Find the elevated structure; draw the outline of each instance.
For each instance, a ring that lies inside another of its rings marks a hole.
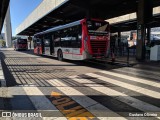
[[[17,29],[17,34],[22,35],[29,35],[29,36],[33,35],[38,32],[48,29],[52,27],[74,21],[85,17],[88,18],[93,18],[108,19],[136,12],[137,20],[136,19],[130,20],[124,23],[122,23],[121,27],[113,27],[112,32],[115,31],[119,31],[119,33],[123,30],[133,29],[137,29],[137,34],[138,38],[137,43],[137,59],[142,60],[145,58],[145,38],[146,34],[148,35],[148,39],[149,38],[150,32],[150,28],[154,26],[159,26],[160,24],[159,20],[159,16],[153,16],[153,8],[159,6],[160,6],[160,0],[87,0],[89,1],[83,0],[62,0],[57,4],[55,3],[59,0],[47,0],[48,1],[43,1],[38,8],[34,10],[34,11]],[[52,1],[54,6],[52,9],[46,10],[45,5],[47,2],[52,3],[51,2]],[[148,29],[148,32],[146,33],[146,28]],[[45,15],[44,10],[47,11]],[[31,22],[28,21],[31,20]]]
[[[137,15],[135,11],[134,13],[132,13],[125,15],[109,19],[107,21],[112,25],[111,30],[113,33],[119,31],[124,32],[122,31],[136,30],[137,28]],[[153,17],[152,22],[148,23],[147,27],[148,26],[153,27],[159,27],[160,25],[160,6],[156,7],[154,7],[153,10]]]
[[[16,34],[23,35],[34,35],[32,34],[40,31],[45,30],[51,25],[49,24],[53,24],[57,25],[58,21],[61,21],[61,19],[50,17],[48,14],[57,9],[62,5],[66,3],[68,1],[62,0],[43,0],[41,4],[30,14],[16,30]]]
[[[113,18],[106,20],[111,24],[117,24],[121,22],[129,21],[137,19],[137,17],[136,12],[134,13],[132,13],[125,15]],[[160,16],[160,6],[156,7],[154,7],[153,10],[153,15],[156,16]]]
[[[89,17],[105,19],[109,19],[115,17],[116,17],[127,14],[136,12],[138,8],[138,4],[140,0],[134,1],[136,0],[105,0],[107,1],[101,0],[92,0],[88,1],[84,0],[45,0],[47,1],[42,1],[42,2],[26,19],[21,25],[17,28],[16,33],[20,35],[32,35],[36,33],[47,29],[55,26],[81,19],[85,17]],[[152,7],[156,7],[160,5],[160,1],[158,0],[154,0]]]
[[[11,0],[0,0],[0,34],[3,26],[3,25],[5,17],[9,4],[9,1]]]
[[[10,10],[10,5],[9,5],[5,18],[4,23],[4,27],[5,37],[6,43],[6,47],[9,47],[7,48],[11,47],[12,42],[11,44],[12,34],[11,23]]]

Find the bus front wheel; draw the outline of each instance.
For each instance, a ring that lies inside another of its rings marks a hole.
[[[58,60],[61,61],[63,60],[63,54],[61,50],[58,50]]]

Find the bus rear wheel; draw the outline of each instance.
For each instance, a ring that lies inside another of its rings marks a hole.
[[[63,61],[63,54],[61,50],[59,50],[58,53],[58,59],[59,61]]]

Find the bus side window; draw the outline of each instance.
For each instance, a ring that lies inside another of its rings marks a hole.
[[[67,46],[71,48],[72,48],[72,44],[73,36],[73,32],[74,32],[72,27],[68,29],[68,32],[66,38],[67,36]]]
[[[78,44],[77,44],[80,49],[82,45],[82,25],[79,25],[78,28]]]
[[[71,48],[72,46],[71,41],[72,43],[72,28],[67,28],[63,30],[62,29],[61,40],[61,46],[67,48]]]
[[[75,26],[72,37],[73,38],[72,41],[72,47],[75,48],[80,48],[81,46],[82,32],[82,31],[81,27],[82,29],[81,25],[77,25],[79,26]]]
[[[68,44],[67,43],[66,39],[67,33],[67,29],[65,29],[61,31],[61,47],[67,47]]]
[[[60,35],[60,31],[56,32],[54,34],[54,46],[56,47],[60,47],[60,42],[61,40]]]

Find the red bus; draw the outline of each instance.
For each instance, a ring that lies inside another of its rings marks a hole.
[[[27,39],[23,39],[19,38],[13,41],[13,46],[14,50],[27,50],[28,48]]]
[[[108,55],[109,54],[110,40],[110,34],[109,23],[105,21],[101,20],[92,19],[88,20],[87,19],[83,19],[78,21],[52,28],[48,30],[38,33],[34,35],[34,53],[36,54],[43,55],[47,55],[51,56],[56,57],[60,60],[64,59],[75,60],[82,60],[98,58],[104,57]]]

